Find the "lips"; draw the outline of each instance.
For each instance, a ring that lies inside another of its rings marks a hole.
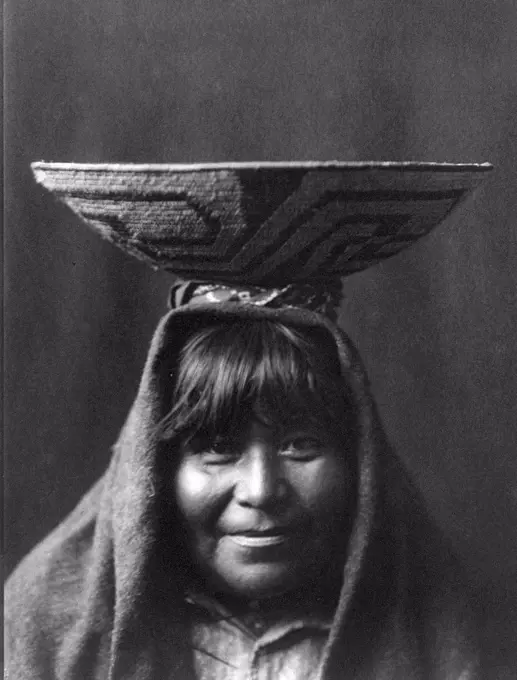
[[[272,533],[247,533],[245,534],[230,534],[229,537],[235,543],[242,547],[253,548],[268,547],[282,544],[288,539],[288,535],[284,533],[270,534]]]
[[[229,532],[230,534],[235,535],[258,536],[272,535],[276,535],[288,533],[293,530],[286,526],[280,525],[271,525],[271,526],[255,528],[247,528],[239,529]]]
[[[242,530],[229,533],[228,538],[242,547],[257,548],[279,545],[287,541],[292,530],[285,527],[279,527],[273,526],[267,528]]]

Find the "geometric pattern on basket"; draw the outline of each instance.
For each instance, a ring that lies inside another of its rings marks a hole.
[[[106,238],[155,267],[165,268],[186,279],[273,286],[294,282],[324,280],[358,271],[392,256],[429,232],[481,178],[482,173],[456,169],[388,169],[366,172],[359,168],[230,168],[195,170],[160,167],[143,171],[138,166],[122,171],[115,166],[73,166],[37,164],[36,177]]]

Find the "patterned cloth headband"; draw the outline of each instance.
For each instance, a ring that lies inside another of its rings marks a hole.
[[[194,306],[198,304],[216,304],[226,302],[236,302],[246,305],[276,308],[294,307],[309,309],[323,314],[336,324],[340,304],[342,299],[342,280],[338,277],[319,284],[311,283],[290,284],[279,288],[265,288],[248,285],[236,285],[217,283],[206,283],[193,281],[177,283],[171,288],[169,306],[173,309],[185,305]]]

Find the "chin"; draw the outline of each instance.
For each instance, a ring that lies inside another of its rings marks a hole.
[[[264,599],[281,595],[295,588],[298,584],[298,579],[294,577],[293,570],[277,565],[256,565],[241,570],[237,573],[230,573],[220,574],[224,584],[225,590],[237,596],[249,599]]]

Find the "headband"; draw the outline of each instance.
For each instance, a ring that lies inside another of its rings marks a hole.
[[[169,302],[169,308],[174,309],[186,305],[191,306],[231,302],[259,307],[282,308],[304,308],[320,313],[336,323],[340,305],[342,300],[342,280],[337,277],[321,283],[306,283],[290,284],[277,288],[267,288],[256,286],[237,284],[209,283],[196,281],[180,282],[171,287]]]

